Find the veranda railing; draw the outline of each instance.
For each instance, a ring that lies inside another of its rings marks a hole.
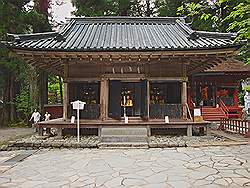
[[[220,126],[219,128],[220,130],[224,130],[238,133],[239,134],[249,137],[250,135],[250,120],[233,119],[226,118],[222,118],[220,122]]]

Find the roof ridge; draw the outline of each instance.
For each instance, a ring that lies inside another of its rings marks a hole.
[[[179,21],[177,20],[176,22],[180,27],[188,36],[194,32],[195,31],[191,29],[185,22]]]
[[[206,37],[214,37],[214,36],[222,38],[229,38],[229,37],[233,38],[233,39],[237,37],[237,33],[228,33],[216,32],[200,31],[195,31],[196,34],[201,37],[205,36]]]
[[[117,22],[115,21],[122,22],[157,22],[174,22],[177,20],[184,20],[184,17],[139,17],[121,16],[101,16],[99,17],[74,17],[70,18],[70,20],[83,21],[89,21],[94,22],[92,21],[109,22]]]
[[[26,40],[31,39],[29,40],[36,39],[47,38],[54,37],[59,33],[57,32],[51,31],[53,32],[34,33],[22,34],[13,34],[7,33],[7,36],[12,38],[13,39],[17,41],[18,40]]]

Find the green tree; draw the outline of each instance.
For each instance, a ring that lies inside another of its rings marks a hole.
[[[77,16],[83,16],[81,15],[88,16],[99,16],[106,15],[107,7],[108,0],[72,0],[72,4],[76,7],[76,11],[73,13]]]
[[[215,31],[224,32],[238,32],[239,34],[236,40],[240,40],[245,39],[248,41],[250,36],[250,0],[225,0],[209,1],[205,1],[199,0],[201,1],[195,2],[183,3],[178,9],[178,15],[187,16],[187,21],[191,23],[193,28],[197,30]],[[242,48],[238,58],[247,63],[249,63],[249,41],[247,42]]]
[[[21,33],[40,32],[41,28],[44,30],[42,31],[49,30],[47,19],[45,15],[41,14],[33,7],[29,7],[28,2],[29,4],[30,0],[0,0],[0,40],[7,40],[7,33]],[[25,65],[19,60],[12,56],[9,50],[5,48],[1,47],[0,50],[0,80],[2,80],[0,87],[2,95],[0,98],[3,98],[4,104],[4,109],[1,115],[4,117],[2,122],[0,122],[0,125],[8,124],[8,122],[16,120],[18,117],[15,100],[16,97],[20,96],[20,91],[23,91],[24,88],[28,88],[24,86],[30,84],[23,81],[25,77],[29,74],[29,69],[24,69]]]
[[[183,1],[181,0],[155,0],[155,7],[156,11],[155,13],[159,16],[177,16],[177,11],[178,7],[180,7],[181,6]]]
[[[73,13],[77,16],[152,16],[153,14],[153,9],[151,6],[152,4],[150,0],[144,0],[146,1],[140,0],[72,0],[73,5],[76,7],[76,11]]]
[[[241,0],[243,1],[239,1],[238,3],[227,16],[223,21],[223,22],[228,23],[227,31],[236,32],[240,33],[239,34],[236,40],[244,40],[248,41],[246,43],[241,50],[240,56],[242,60],[243,60],[248,64],[250,64],[250,50],[249,52],[250,46],[249,42],[250,40],[250,0]],[[223,0],[223,2],[229,2],[233,0],[231,0]]]

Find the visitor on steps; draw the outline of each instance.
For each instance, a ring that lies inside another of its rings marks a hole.
[[[50,120],[51,114],[50,115],[47,111],[44,116],[44,121],[49,121]],[[50,128],[43,128],[45,132],[45,135],[51,135]]]

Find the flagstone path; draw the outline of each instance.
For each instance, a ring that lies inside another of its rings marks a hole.
[[[32,187],[47,187],[105,187],[109,188],[114,187],[150,187],[154,188],[167,187],[175,187],[179,188],[192,187],[231,187],[235,188],[247,186],[250,186],[250,151],[250,145],[242,145],[240,146],[220,147],[184,148],[168,148],[162,149],[158,148],[152,149],[130,149],[126,150],[122,149],[111,150],[101,149],[65,149],[41,150],[32,155],[3,173],[0,172],[0,187],[23,187],[27,188]]]

